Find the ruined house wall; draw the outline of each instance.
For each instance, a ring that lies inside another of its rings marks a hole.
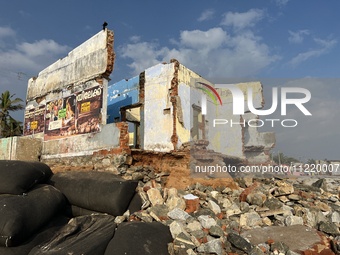
[[[23,137],[11,137],[5,138],[0,139],[0,160],[14,160],[35,161],[39,161],[41,155],[42,143],[42,139],[37,138]]]
[[[169,151],[174,149],[171,139],[173,128],[173,111],[170,99],[171,80],[173,79],[174,69],[174,63],[169,64],[159,64],[150,68],[145,70],[144,97],[144,145],[143,149],[147,150],[162,151]]]
[[[131,105],[139,102],[139,75],[128,80],[123,80],[109,86],[108,89],[107,99],[108,101],[107,108],[107,112],[108,116],[107,121],[109,123],[114,123],[115,118],[119,118],[119,121],[121,121],[120,107]]]

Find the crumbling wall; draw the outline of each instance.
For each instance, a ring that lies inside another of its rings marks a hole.
[[[0,139],[0,160],[13,160],[34,161],[39,161],[41,156],[42,144],[42,139],[37,138],[23,137],[11,137],[5,138]]]
[[[39,137],[44,139],[42,157],[51,159],[61,157],[70,157],[90,155],[97,151],[104,149],[115,149],[120,148],[120,128],[115,125],[106,125],[107,113],[107,91],[109,76],[113,70],[115,55],[113,48],[113,31],[104,29],[73,50],[64,58],[57,61],[40,72],[38,76],[30,79],[28,83],[25,115],[24,134],[28,137]]]
[[[145,70],[144,97],[144,125],[143,129],[144,135],[144,145],[143,149],[147,150],[162,151],[170,151],[174,149],[171,139],[173,132],[173,108],[170,99],[171,82],[173,78],[174,70],[174,63],[169,64],[159,64],[150,68]]]

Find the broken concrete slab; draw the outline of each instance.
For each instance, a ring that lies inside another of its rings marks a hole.
[[[261,229],[252,229],[244,232],[240,236],[247,238],[253,245],[257,245],[266,242],[271,239],[278,242],[281,241],[285,243],[292,251],[304,250],[308,250],[310,248],[315,244],[321,241],[321,237],[317,234],[316,230],[304,225],[294,225],[286,227],[278,226],[273,226],[265,227]]]

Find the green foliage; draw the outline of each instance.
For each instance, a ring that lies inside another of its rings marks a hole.
[[[281,164],[285,164],[289,165],[293,162],[299,162],[298,160],[292,157],[285,156],[283,153],[279,153],[278,155],[273,156],[273,161],[278,164],[281,163]],[[272,154],[271,155],[272,157]]]
[[[15,95],[16,94],[10,95],[10,91],[6,91],[6,92],[1,94],[0,101],[0,137],[5,137],[21,135],[22,133],[22,122],[18,121],[17,121],[10,116],[10,112],[13,111],[24,110],[24,106],[19,102],[23,102],[23,100],[19,98],[12,99]]]
[[[312,164],[316,165],[316,161],[312,158],[313,159],[308,159],[307,162],[307,164],[311,165]]]

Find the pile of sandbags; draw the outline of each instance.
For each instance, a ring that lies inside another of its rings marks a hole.
[[[54,234],[59,223],[54,223],[54,218],[65,205],[65,199],[63,194],[51,185],[47,185],[46,182],[53,174],[50,168],[45,164],[38,162],[12,161],[7,160],[0,160],[0,254],[23,254],[24,247],[27,251],[37,245],[38,234],[45,231],[44,237],[48,237],[47,233],[49,229],[54,228],[51,234]],[[22,249],[8,248],[23,245]],[[45,227],[50,223],[49,228]]]
[[[144,223],[136,222],[119,225],[115,235],[116,227],[115,216],[121,216],[129,209],[131,214],[141,209],[141,199],[136,191],[138,181],[126,180],[110,172],[85,171],[63,172],[53,175],[51,169],[45,164],[38,162],[31,162],[0,160],[0,255],[57,255],[72,254],[99,255],[118,254],[115,250],[124,255],[126,250],[130,254],[150,254],[166,254],[166,244],[172,240],[168,227],[158,223]],[[130,246],[133,235],[135,246]],[[66,218],[65,213],[71,216]]]
[[[49,182],[52,185],[63,193],[72,207],[67,210],[74,215],[71,216],[87,215],[95,212],[106,213],[115,216],[123,215],[128,208],[135,194],[135,192],[138,182],[136,181],[128,181],[110,172],[84,171],[71,171],[69,172],[59,172],[52,176]]]

